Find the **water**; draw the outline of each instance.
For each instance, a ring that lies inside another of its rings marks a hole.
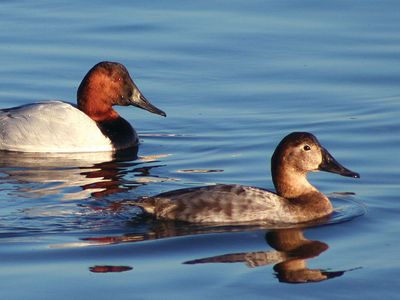
[[[75,100],[76,89],[87,70],[101,60],[119,61],[127,66],[144,95],[169,115],[165,119],[134,108],[118,108],[119,112],[135,126],[142,140],[137,157],[113,157],[108,154],[56,156],[37,156],[2,153],[0,160],[0,253],[2,260],[0,275],[1,299],[68,299],[72,298],[195,299],[214,298],[253,299],[357,299],[396,298],[398,294],[399,254],[399,153],[400,5],[397,1],[195,1],[106,2],[3,1],[0,5],[0,107],[10,107],[44,99]],[[272,188],[269,159],[276,145],[285,134],[300,130],[313,132],[338,160],[362,176],[358,180],[325,173],[312,174],[309,179],[331,198],[337,211],[327,224],[298,229],[268,229],[257,226],[191,226],[146,220],[127,200],[178,188],[217,183],[235,183]]]

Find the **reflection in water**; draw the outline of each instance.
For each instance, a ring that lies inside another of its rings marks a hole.
[[[1,152],[0,161],[0,172],[4,174],[0,179],[0,184],[13,184],[13,192],[24,198],[35,198],[43,196],[58,195],[64,200],[72,200],[85,199],[91,196],[96,197],[102,197],[115,193],[129,190],[146,183],[145,178],[150,175],[150,170],[156,166],[143,166],[145,159],[136,162],[138,147],[116,153],[108,152],[84,153],[31,153]],[[135,173],[135,177],[141,177],[142,180],[128,182],[123,177],[129,172]]]
[[[275,249],[271,251],[265,251],[234,253],[230,253],[222,255],[191,260],[182,263],[189,265],[211,263],[243,263],[251,268],[272,265],[276,276],[280,282],[293,283],[304,283],[317,282],[342,276],[346,272],[351,270],[330,271],[323,269],[311,269],[307,267],[307,260],[318,256],[329,248],[326,243],[319,241],[309,240],[304,236],[303,229],[297,228],[286,228],[282,229],[273,229],[266,232],[265,239],[268,245]],[[143,234],[131,234],[120,236],[110,236],[87,238],[83,238],[82,242],[57,245],[51,247],[72,247],[93,246],[137,242],[176,236],[223,232],[247,231],[256,229],[260,226],[232,227],[197,227],[189,224],[186,226],[171,222],[160,222],[151,224],[151,229]]]
[[[89,268],[89,271],[95,273],[117,273],[129,271],[133,269],[132,267],[128,266],[120,266],[102,265],[98,265]]]
[[[277,251],[248,252],[227,254],[218,256],[192,260],[183,263],[187,264],[220,263],[244,263],[249,267],[258,267],[273,264],[276,272],[276,276],[281,282],[294,283],[300,283],[317,282],[341,276],[346,272],[344,271],[329,271],[318,269],[309,269],[307,266],[307,259],[313,258],[318,256],[329,248],[327,244],[322,242],[309,240],[305,238],[301,229],[292,228],[290,229],[284,229],[274,230],[266,233],[266,242]]]

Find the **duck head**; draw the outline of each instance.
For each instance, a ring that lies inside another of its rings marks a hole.
[[[278,194],[285,196],[285,190],[291,190],[291,186],[297,186],[301,188],[303,183],[308,183],[306,176],[308,172],[323,171],[334,173],[349,177],[360,178],[359,174],[348,169],[339,163],[319,142],[313,134],[305,132],[293,132],[285,137],[278,145],[271,159],[271,170],[274,184]]]
[[[102,121],[119,117],[118,113],[111,106],[118,105],[125,106],[132,105],[144,109],[148,111],[165,117],[166,113],[153,105],[144,97],[131,78],[127,69],[122,64],[114,62],[100,62],[93,67],[86,75],[79,86],[77,94],[78,104],[78,108],[84,112],[96,121]]]

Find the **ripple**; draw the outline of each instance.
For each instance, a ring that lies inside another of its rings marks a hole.
[[[327,224],[335,224],[347,222],[364,215],[367,213],[367,209],[365,205],[357,200],[349,199],[331,198],[334,206],[334,211],[332,215]]]

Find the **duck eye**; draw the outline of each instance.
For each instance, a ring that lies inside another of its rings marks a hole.
[[[308,145],[306,145],[302,148],[306,151],[310,151],[311,149],[312,148]]]

